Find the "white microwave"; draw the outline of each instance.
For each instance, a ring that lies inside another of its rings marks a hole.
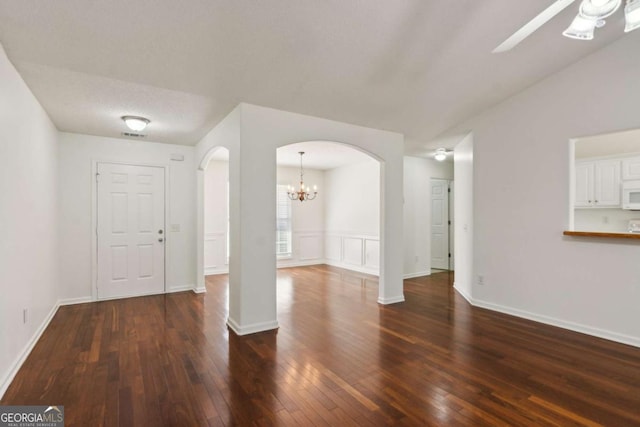
[[[622,208],[628,210],[640,210],[640,180],[633,180],[631,181],[623,181],[622,188]]]

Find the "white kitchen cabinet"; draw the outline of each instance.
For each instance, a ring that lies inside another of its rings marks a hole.
[[[640,180],[640,156],[636,157],[633,157],[622,160],[622,180]]]
[[[581,208],[614,207],[619,207],[621,202],[621,164],[620,160],[600,160],[596,161],[588,161],[576,162],[575,169],[575,197],[574,206]]]

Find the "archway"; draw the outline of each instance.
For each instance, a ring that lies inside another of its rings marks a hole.
[[[204,223],[202,214],[204,173],[202,167],[214,147],[223,146],[229,149],[230,222],[229,309],[228,326],[239,335],[248,334],[277,328],[276,283],[275,241],[276,151],[278,147],[301,141],[330,141],[349,145],[378,159],[380,163],[380,271],[378,303],[389,304],[404,301],[402,274],[403,135],[247,104],[240,104],[197,145],[196,152],[200,160],[198,174],[198,235],[202,235]],[[199,243],[197,263],[198,289],[204,288],[203,245]]]

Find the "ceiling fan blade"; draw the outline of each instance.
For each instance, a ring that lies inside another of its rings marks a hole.
[[[501,44],[492,51],[492,53],[499,53],[507,51],[511,49],[517,45],[543,25],[554,17],[570,5],[576,1],[574,0],[558,0],[547,8],[517,31]]]

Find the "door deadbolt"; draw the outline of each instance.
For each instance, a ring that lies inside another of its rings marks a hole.
[[[158,241],[158,242],[162,242],[165,240],[163,238],[159,238]]]
[[[163,230],[161,229],[159,229],[158,232],[158,234],[163,234]]]

